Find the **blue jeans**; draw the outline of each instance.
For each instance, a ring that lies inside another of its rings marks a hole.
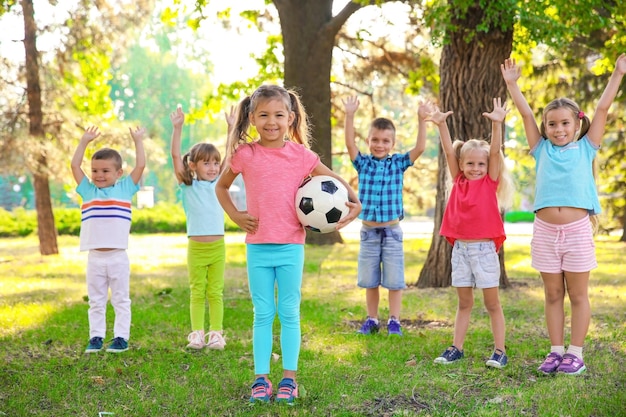
[[[282,354],[283,370],[297,371],[301,340],[300,315],[301,289],[304,261],[304,245],[294,244],[247,244],[247,265],[249,288],[254,308],[253,333],[253,350],[255,374],[269,374],[273,340],[272,328],[274,319],[277,311],[281,325],[280,339]],[[277,290],[277,298],[275,294],[275,286]]]
[[[362,225],[360,233],[360,248],[358,260],[358,286],[362,288],[374,288],[381,286],[390,290],[400,290],[406,288],[404,274],[403,230],[399,225],[390,227],[370,227]]]

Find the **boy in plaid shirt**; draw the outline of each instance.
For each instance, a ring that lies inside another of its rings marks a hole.
[[[360,248],[358,260],[358,286],[366,289],[367,318],[357,333],[368,335],[379,332],[378,311],[381,285],[389,291],[389,317],[387,326],[388,334],[401,336],[400,313],[402,301],[402,290],[406,287],[404,277],[403,232],[399,224],[404,215],[402,194],[404,173],[425,150],[426,128],[425,120],[431,104],[420,104],[418,111],[419,128],[415,147],[403,154],[391,154],[395,141],[395,126],[391,120],[384,118],[377,118],[371,124],[367,139],[370,154],[365,155],[360,153],[355,140],[354,115],[359,106],[358,98],[353,96],[344,101],[345,113],[345,142],[351,160],[358,173],[359,195],[362,205],[362,211],[359,217],[362,221]]]

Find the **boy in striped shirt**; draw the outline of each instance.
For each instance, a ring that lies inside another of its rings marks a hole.
[[[91,159],[91,182],[81,167],[87,145],[101,135],[97,127],[88,127],[83,135],[76,149],[71,162],[71,170],[77,184],[77,192],[83,200],[81,210],[80,251],[89,251],[86,276],[89,307],[88,313],[90,338],[86,353],[99,352],[102,348],[106,330],[106,311],[109,288],[111,292],[111,303],[115,312],[114,337],[106,352],[117,353],[128,350],[131,319],[131,302],[129,294],[130,265],[126,250],[131,226],[131,204],[133,196],[140,188],[139,184],[146,162],[143,140],[146,128],[129,129],[136,150],[136,164],[130,175],[123,178],[122,158],[118,152],[109,148],[103,148],[94,153]]]

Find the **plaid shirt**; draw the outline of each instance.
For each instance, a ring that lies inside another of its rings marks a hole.
[[[359,198],[362,204],[362,210],[359,216],[361,220],[377,222],[385,222],[404,218],[402,195],[404,171],[414,164],[410,159],[409,153],[388,155],[386,158],[379,160],[370,155],[363,155],[359,152],[352,164],[358,172],[359,192]]]

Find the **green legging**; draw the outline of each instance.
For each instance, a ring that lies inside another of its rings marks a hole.
[[[210,319],[209,331],[222,331],[224,310],[223,299],[225,260],[225,243],[223,239],[212,242],[199,242],[189,239],[187,257],[190,291],[190,314],[192,331],[204,330],[205,320],[205,300],[208,300]]]

